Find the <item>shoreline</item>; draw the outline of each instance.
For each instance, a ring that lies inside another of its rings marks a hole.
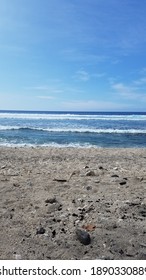
[[[145,188],[146,182],[146,148],[121,148],[55,147],[8,147],[0,146],[0,223],[1,229],[0,252],[0,259],[117,259],[146,259],[146,252],[145,247],[141,244],[146,244],[146,228],[145,224],[146,210]],[[88,246],[81,243],[76,234],[77,227],[90,233],[91,242]],[[44,229],[41,234],[40,228]]]

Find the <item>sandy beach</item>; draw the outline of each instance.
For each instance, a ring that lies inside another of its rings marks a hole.
[[[138,149],[80,148],[53,148],[49,147],[35,148],[28,147],[20,148],[12,148],[0,147],[0,154],[0,259],[61,259],[77,259],[81,260],[86,259],[146,259],[146,199],[145,195],[146,185],[146,149]],[[84,242],[80,235],[87,235],[89,243]]]

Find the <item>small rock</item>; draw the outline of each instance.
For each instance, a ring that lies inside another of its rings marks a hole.
[[[4,165],[0,167],[2,168],[0,169],[5,169],[6,167],[6,165]]]
[[[91,186],[87,186],[86,188],[87,190],[91,190],[93,188]]]
[[[114,174],[110,176],[114,178],[119,177],[117,174]]]
[[[39,227],[41,228],[37,230],[36,234],[44,234],[45,233],[45,229],[43,227]]]
[[[99,169],[101,170],[105,169],[101,166],[99,166]]]
[[[78,214],[74,213],[71,215],[74,217],[78,217]]]
[[[90,167],[87,165],[83,168],[88,169]]]
[[[21,185],[18,183],[13,183],[14,188],[15,187],[19,187]]]
[[[49,203],[52,204],[57,202],[56,198],[54,197],[52,198],[47,199],[46,198],[45,203]]]
[[[95,172],[91,170],[87,172],[86,175],[87,176],[95,176]]]
[[[121,185],[125,185],[126,183],[126,181],[122,181],[118,183]]]
[[[56,231],[54,229],[52,232],[52,237],[53,239],[56,235]]]
[[[115,167],[112,169],[117,170],[118,170],[118,167]]]
[[[89,245],[91,243],[91,239],[89,233],[86,231],[81,229],[77,229],[76,231],[76,235],[78,239],[81,243],[85,245]]]
[[[67,179],[59,178],[54,178],[53,181],[62,182],[67,182]]]

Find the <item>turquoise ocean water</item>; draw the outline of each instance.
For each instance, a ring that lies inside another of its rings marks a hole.
[[[115,113],[111,112],[53,112],[31,111],[0,111],[0,146],[46,146],[69,147],[142,147],[146,147],[146,113],[129,112],[131,113],[119,112]]]

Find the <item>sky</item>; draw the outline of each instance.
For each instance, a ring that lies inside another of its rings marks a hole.
[[[51,0],[0,0],[0,110],[9,110],[80,111],[133,111],[146,112],[146,4],[146,0]]]

